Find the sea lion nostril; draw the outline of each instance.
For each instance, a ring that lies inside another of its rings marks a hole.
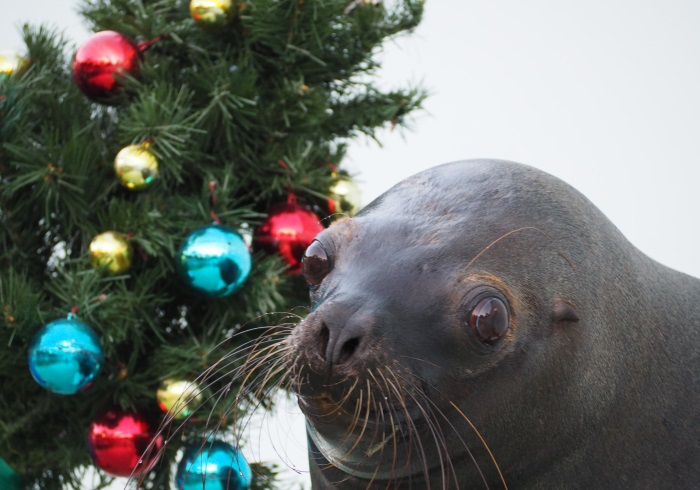
[[[348,361],[352,357],[358,346],[360,342],[360,338],[353,338],[346,341],[342,346],[337,360],[335,360],[335,364],[342,364]]]
[[[330,336],[330,332],[327,326],[324,323],[320,332],[320,341],[319,350],[321,357],[325,360]]]

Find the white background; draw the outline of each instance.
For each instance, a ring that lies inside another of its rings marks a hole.
[[[432,92],[422,113],[413,118],[412,131],[384,131],[380,135],[384,148],[363,140],[352,145],[347,166],[356,173],[366,203],[403,178],[430,166],[455,160],[480,157],[493,157],[528,163],[560,177],[587,195],[637,247],[658,261],[700,278],[700,233],[698,229],[700,201],[700,2],[689,0],[582,0],[427,0],[425,20],[413,35],[388,44],[382,56],[385,65],[378,78],[381,85],[388,88],[420,83]],[[64,29],[77,44],[88,36],[77,17],[75,0],[1,0],[3,7],[0,22],[0,49],[23,50],[17,27],[22,22],[51,22]],[[297,415],[292,424],[300,440],[285,451],[296,465],[304,465],[303,428]],[[275,458],[274,452],[260,444],[264,459]],[[295,411],[292,403],[284,412]]]

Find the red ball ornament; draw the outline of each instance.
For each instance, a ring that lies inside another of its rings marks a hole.
[[[324,228],[317,215],[310,210],[295,203],[294,199],[290,198],[287,203],[278,204],[269,209],[268,218],[254,231],[253,242],[254,248],[264,250],[270,253],[278,253],[284,258],[289,267],[288,273],[295,275],[301,274],[301,261],[304,253],[315,237]]]
[[[122,34],[115,31],[102,31],[95,34],[78,49],[75,55],[72,69],[75,82],[83,93],[92,100],[100,103],[109,104],[117,102],[121,89],[120,78],[126,74],[133,76],[137,75],[139,70],[139,61],[142,51],[141,47]]]
[[[163,445],[163,439],[161,435],[156,436],[153,427],[145,417],[135,412],[125,412],[119,409],[110,409],[95,419],[90,426],[88,436],[88,448],[95,465],[110,475],[124,477],[141,475],[147,473],[156,463],[160,455],[160,451]]]

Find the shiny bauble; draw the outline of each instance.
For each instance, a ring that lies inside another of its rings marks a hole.
[[[353,180],[344,175],[340,175],[329,190],[328,207],[329,212],[337,217],[344,216],[353,217],[361,208],[361,194],[359,189]]]
[[[0,457],[0,487],[4,490],[22,490],[24,487],[21,476],[16,473],[3,458]]]
[[[156,398],[159,408],[175,419],[183,419],[189,416],[198,408],[202,401],[203,397],[200,387],[194,382],[184,380],[170,379],[166,379],[160,383],[156,393]]]
[[[123,273],[129,269],[131,265],[132,255],[132,249],[125,234],[117,232],[110,231],[97,235],[90,244],[90,252],[91,264],[93,268],[105,270],[107,272],[114,275]]]
[[[40,386],[54,393],[66,395],[74,394],[88,386],[98,374],[104,362],[104,358],[100,340],[93,330],[86,324],[72,315],[65,319],[59,319],[47,324],[36,333],[29,346],[28,353],[29,366],[31,374]]]
[[[122,94],[122,79],[125,75],[136,76],[139,71],[140,49],[132,40],[122,34],[115,31],[101,31],[91,36],[77,51],[74,58],[72,70],[74,79],[78,87],[87,97],[96,102],[106,104],[115,104],[119,102]]]
[[[158,161],[155,155],[149,148],[149,144],[128,145],[116,154],[114,164],[114,170],[121,184],[125,187],[131,190],[143,190],[149,187],[158,176]]]
[[[125,477],[142,475],[148,472],[158,460],[163,443],[163,436],[157,433],[157,427],[143,415],[137,412],[127,412],[117,408],[108,410],[100,415],[90,424],[88,432],[88,448],[94,464],[110,475]]]
[[[232,0],[191,0],[190,5],[190,14],[197,24],[203,28],[212,29],[220,28],[230,23],[233,17],[234,11]]]
[[[0,80],[5,77],[19,73],[26,67],[28,63],[26,59],[13,52],[0,52]]]
[[[177,488],[184,490],[245,490],[250,488],[253,474],[251,468],[242,454],[230,444],[217,440],[196,444],[186,450],[177,468],[176,479]]]
[[[263,250],[271,254],[277,253],[283,257],[288,266],[287,272],[295,276],[301,273],[301,261],[304,253],[315,237],[323,228],[317,215],[310,210],[293,202],[277,204],[271,208],[266,219],[254,232],[253,241],[254,249]]]
[[[211,224],[196,229],[187,236],[180,246],[177,257],[177,265],[181,276],[186,284],[196,291],[210,297],[218,298],[227,296],[240,289],[250,273],[252,263],[250,253],[242,237],[232,229],[226,226],[218,224]]]

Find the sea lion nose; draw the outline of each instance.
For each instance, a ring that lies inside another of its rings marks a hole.
[[[344,317],[339,309],[335,311],[331,310],[327,311],[322,322],[318,340],[320,354],[326,362],[329,369],[333,367],[349,363],[363,350],[369,332],[375,322],[373,316],[360,312],[355,312]]]
[[[346,340],[342,340],[338,339],[334,342],[330,342],[331,335],[328,328],[324,323],[321,333],[322,357],[331,365],[338,365],[346,363],[354,354],[360,343],[361,337],[355,336]]]

